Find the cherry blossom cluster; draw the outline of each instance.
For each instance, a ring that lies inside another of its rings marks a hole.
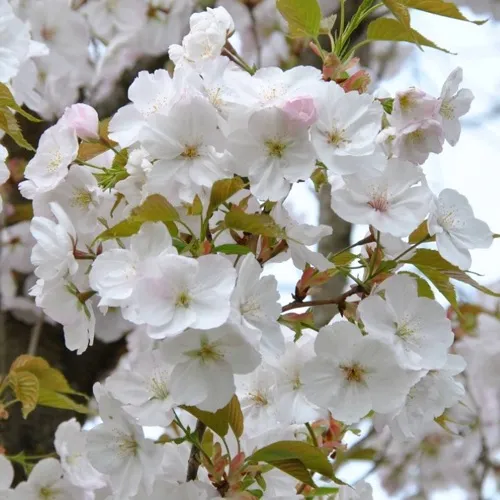
[[[17,101],[25,104],[45,119],[52,120],[60,117],[66,107],[78,101],[82,92],[89,99],[96,102],[106,97],[124,70],[133,66],[140,57],[155,57],[165,53],[169,44],[179,41],[186,30],[189,17],[195,6],[194,0],[40,0],[18,1],[2,0],[0,16],[2,20],[0,30],[2,39],[8,40],[8,50],[13,52],[0,55],[2,81],[12,79],[12,85]],[[16,17],[16,24],[9,19],[8,14]],[[28,50],[30,34],[33,41]]]
[[[23,196],[33,202],[34,218],[3,230],[2,273],[34,273],[25,283],[36,303],[19,296],[9,278],[2,279],[3,307],[44,316],[63,325],[66,347],[81,354],[93,344],[95,335],[108,342],[128,333],[131,352],[115,373],[93,389],[102,423],[85,432],[74,419],[60,425],[54,442],[59,459],[47,458],[36,464],[27,480],[11,491],[12,465],[0,455],[0,493],[13,500],[29,498],[165,499],[262,498],[268,500],[305,498],[298,480],[275,467],[257,470],[245,461],[255,450],[280,440],[306,441],[307,430],[335,450],[334,428],[349,429],[370,414],[380,434],[388,433],[396,443],[420,439],[440,416],[459,407],[466,394],[462,374],[467,364],[453,348],[455,333],[444,307],[421,292],[415,275],[396,272],[416,250],[407,237],[423,224],[425,237],[418,244],[434,240],[441,258],[462,271],[471,268],[471,249],[489,247],[494,236],[487,225],[476,218],[465,196],[449,188],[433,196],[420,165],[433,153],[441,153],[445,142],[455,146],[460,136],[460,118],[469,111],[473,95],[460,87],[462,70],[452,72],[438,98],[414,87],[385,98],[346,90],[313,67],[300,66],[290,69],[250,67],[229,41],[236,28],[229,11],[221,6],[191,15],[188,35],[168,49],[175,71],[140,72],[128,90],[130,103],[118,110],[105,129],[93,107],[79,103],[66,108],[59,121],[45,132],[19,186]],[[377,256],[393,265],[367,288],[359,282],[342,304],[344,317],[336,316],[329,325],[296,333],[283,326],[283,312],[308,305],[297,295],[289,310],[282,307],[276,278],[267,272],[269,264],[290,260],[303,273],[335,274],[335,256],[323,256],[313,247],[333,230],[296,221],[285,203],[294,185],[319,176],[330,181],[332,209],[347,222],[371,225],[371,238],[356,259],[369,274]],[[177,26],[191,8],[190,2],[170,2],[168,7],[132,1],[83,2],[76,10],[52,0],[17,9],[51,51],[41,66],[55,64],[62,57],[76,69],[33,86],[49,102],[48,93],[79,88],[87,74],[89,33],[83,15],[98,38],[121,47],[165,46],[180,37],[162,25]],[[236,394],[244,417],[245,433],[229,443],[215,437],[214,449],[226,445],[229,462],[216,453],[197,472],[196,480],[185,481],[196,421],[186,408],[213,413],[227,406]],[[339,498],[371,498],[370,486],[360,482],[355,488],[340,486]],[[152,425],[182,433],[155,441],[144,436],[144,428]],[[81,43],[66,44],[65,29],[72,33]]]

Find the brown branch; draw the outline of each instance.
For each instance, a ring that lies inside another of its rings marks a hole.
[[[196,480],[198,471],[200,464],[200,451],[197,445],[193,443],[188,461],[188,465],[186,481],[191,481]],[[202,422],[198,420],[196,425],[195,434],[200,444],[202,440],[204,433],[206,429],[206,425]]]
[[[366,291],[359,285],[357,285],[352,288],[343,294],[338,297],[330,299],[320,300],[314,300],[305,302],[295,301],[286,305],[282,307],[282,312],[286,312],[290,310],[306,307],[320,306],[327,305],[335,305],[342,306],[345,302],[347,298],[351,296]]]

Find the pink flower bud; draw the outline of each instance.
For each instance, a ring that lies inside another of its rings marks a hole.
[[[63,119],[68,127],[74,130],[78,137],[84,140],[95,140],[99,139],[98,129],[99,127],[99,121],[97,112],[91,106],[84,104],[74,104],[66,109],[62,119]]]
[[[299,122],[307,126],[310,126],[316,122],[318,115],[313,98],[309,97],[296,97],[286,102],[283,107],[284,112],[294,121]]]

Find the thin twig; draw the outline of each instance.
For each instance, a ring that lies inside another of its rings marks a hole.
[[[40,311],[40,314],[32,328],[29,346],[28,349],[28,355],[35,356],[37,351],[42,331],[45,318],[45,315],[43,311]]]
[[[365,290],[361,286],[357,285],[352,288],[348,291],[338,297],[331,299],[309,301],[305,302],[295,301],[282,307],[282,312],[305,307],[309,307],[327,305],[340,305],[344,303],[347,298],[361,292]]]
[[[186,481],[191,481],[196,480],[198,471],[200,464],[200,451],[197,445],[193,444],[191,450],[188,462],[188,465]],[[206,429],[206,425],[198,419],[196,426],[195,433],[200,444],[203,438],[203,435]]]

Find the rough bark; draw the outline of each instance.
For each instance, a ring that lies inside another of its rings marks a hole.
[[[332,235],[323,239],[318,246],[318,250],[325,255],[337,252],[350,245],[351,225],[339,217],[332,211],[330,202],[331,198],[331,189],[329,185],[325,183],[320,191],[319,195],[320,213],[319,222],[333,228]],[[327,283],[318,289],[314,294],[314,299],[321,300],[332,298],[341,294],[346,282],[345,278],[341,275],[337,275]],[[328,323],[338,310],[336,305],[315,308],[314,315],[317,326],[322,326]],[[346,20],[350,19],[361,5],[362,0],[346,1]],[[361,63],[365,66],[369,66],[369,47],[365,45],[357,56],[361,58]],[[353,34],[352,43],[355,44],[364,35],[366,27],[362,26]]]
[[[94,383],[102,378],[115,367],[118,360],[125,351],[125,341],[121,340],[110,344],[105,344],[96,340],[93,346],[80,356],[66,349],[61,328],[45,323],[43,328],[36,354],[43,357],[54,367],[62,371],[74,389],[91,396]],[[28,455],[37,455],[50,453],[54,450],[53,445],[55,430],[60,423],[73,417],[77,418],[82,423],[86,416],[69,411],[38,407],[24,420],[21,414],[19,404],[9,408],[10,418],[0,422],[0,445],[4,447],[10,456],[23,451]],[[24,324],[7,314],[5,323],[7,335],[6,354],[7,367],[19,355],[27,353],[31,335],[32,327]],[[20,480],[22,476],[21,470],[17,470],[16,480]]]

